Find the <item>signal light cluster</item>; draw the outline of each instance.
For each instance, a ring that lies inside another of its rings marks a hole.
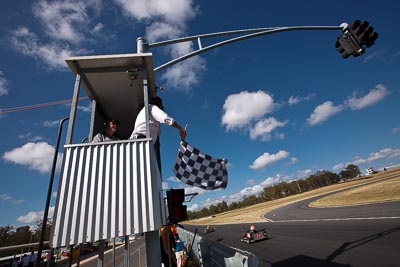
[[[185,202],[185,193],[184,189],[169,189],[171,190],[167,190],[167,202],[169,218],[169,223],[176,224],[187,219],[187,206],[182,204]]]
[[[360,20],[356,20],[349,26],[345,23],[343,30],[343,34],[337,38],[335,46],[343,58],[347,58],[351,55],[357,57],[365,53],[365,48],[371,47],[375,42],[378,37],[378,33],[374,32],[374,28],[370,25],[368,21],[361,22]]]

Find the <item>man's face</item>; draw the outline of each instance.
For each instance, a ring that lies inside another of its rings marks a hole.
[[[108,121],[108,128],[110,129],[115,133],[118,129],[118,123],[114,121],[110,121],[109,123]]]

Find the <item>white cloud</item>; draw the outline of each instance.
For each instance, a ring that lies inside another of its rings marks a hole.
[[[270,154],[267,152],[266,152],[255,160],[251,166],[249,166],[250,169],[257,170],[262,169],[269,165],[273,164],[283,159],[288,157],[290,154],[289,152],[282,150],[275,154]]]
[[[362,97],[357,97],[355,93],[353,96],[348,98],[345,102],[346,105],[352,110],[360,110],[369,106],[371,106],[381,101],[388,95],[389,95],[389,92],[385,86],[381,84],[377,84],[375,88],[371,90],[368,94]]]
[[[307,120],[307,121],[311,126],[322,123],[323,122],[329,119],[329,118],[343,110],[343,106],[335,106],[331,101],[327,101],[322,104],[317,106],[314,110],[313,112]]]
[[[293,157],[290,159],[290,163],[289,161],[288,165],[292,165],[300,161],[295,157]]]
[[[311,174],[312,172],[312,170],[310,169],[304,169],[306,170],[301,170],[297,171],[297,176],[299,179],[304,178],[305,178]]]
[[[400,133],[400,127],[396,127],[392,129],[393,133],[396,134]]]
[[[303,96],[290,96],[289,100],[288,98],[288,103],[290,106],[301,103],[302,102],[307,101],[313,98],[317,94],[313,93],[311,94],[310,94],[306,96],[302,97]]]
[[[249,186],[252,186],[256,184],[257,183],[255,179],[250,179],[245,183]]]
[[[146,41],[150,43],[155,42],[159,40],[170,39],[176,38],[180,35],[182,34],[183,30],[178,27],[174,27],[174,25],[169,24],[169,23],[157,21],[148,26],[146,29],[147,34],[146,35]],[[184,43],[180,43],[173,45],[169,46],[175,48],[170,50],[168,50],[172,53],[174,53],[173,56],[177,56],[176,52],[185,47],[192,47],[192,43],[190,42],[186,42]],[[182,53],[179,54],[182,55]]]
[[[187,21],[196,17],[200,7],[194,4],[192,0],[139,0],[135,1],[125,0],[114,0],[122,9],[127,16],[147,23],[146,32],[145,37],[149,43],[155,42],[161,40],[165,40],[177,38],[183,36],[187,30]],[[171,66],[162,74],[161,79],[165,81],[166,85],[188,93],[193,85],[198,84],[199,80],[206,69],[205,60],[198,56],[186,60],[176,65]],[[174,59],[193,51],[193,42],[185,42],[163,47],[170,55]]]
[[[129,0],[113,0],[121,6],[126,15],[134,18],[138,20],[153,20],[155,19],[167,21],[173,24],[179,25],[180,24],[186,23],[187,20],[195,17],[198,11],[198,7],[194,5],[192,0],[137,0],[133,1]]]
[[[28,134],[22,134],[18,135],[18,138],[28,140],[32,142],[36,142],[44,139],[43,138],[42,136],[36,136],[31,133],[26,133]]]
[[[238,94],[233,94],[228,96],[225,100],[223,107],[224,113],[222,117],[222,124],[226,126],[227,130],[230,130],[247,126],[255,119],[261,118],[262,116],[275,110],[276,106],[272,97],[272,96],[267,93],[260,90],[261,91],[253,92],[243,91]]]
[[[178,64],[168,68],[166,70],[162,75],[162,79],[166,81],[166,86],[175,88],[180,91],[186,92],[190,92],[193,86],[199,83],[203,73],[206,71],[206,67],[205,60],[199,57],[195,57],[184,61]]]
[[[16,199],[13,197],[7,194],[0,194],[0,202],[8,202],[14,205],[18,205],[23,203],[26,201],[21,199]]]
[[[384,55],[387,53],[385,52],[387,51],[383,50],[378,52],[368,53],[364,56],[366,57],[363,57],[362,63],[366,63],[375,59],[380,59],[381,61],[384,60]]]
[[[185,60],[175,65],[169,66],[161,76],[162,79],[166,81],[166,86],[175,88],[180,91],[187,92],[191,91],[191,87],[198,84],[203,75],[202,75],[206,70],[206,63],[204,59],[198,56],[196,56]],[[173,39],[180,35],[180,30],[165,23],[154,23],[147,29],[151,31],[151,37],[147,37],[151,40],[166,39]],[[173,59],[178,58],[193,51],[193,42],[185,42],[171,45],[166,48]],[[150,29],[154,26],[154,30]]]
[[[43,219],[44,211],[33,211],[29,212],[25,215],[19,216],[17,219],[18,222],[25,223],[35,223],[38,221],[42,221]],[[48,216],[48,218],[52,218],[54,213],[54,205],[53,207],[49,207]]]
[[[56,43],[40,44],[38,37],[27,28],[25,27],[21,27],[11,33],[13,34],[8,38],[13,48],[19,52],[27,56],[40,60],[44,61],[49,68],[59,70],[66,69],[67,67],[64,60],[67,57],[73,54],[75,55],[84,53],[87,50],[81,49],[72,49],[66,44],[61,45]]]
[[[361,165],[373,162],[380,159],[400,157],[400,149],[386,148],[384,148],[377,152],[374,152],[370,154],[367,158],[357,157],[356,158],[356,159],[351,162],[343,163],[339,163],[335,165],[332,169],[336,171],[338,171],[344,169],[348,164]]]
[[[209,198],[204,201],[200,203],[191,205],[187,210],[193,211],[200,210],[200,209],[209,207],[211,205],[216,205],[222,201],[226,201],[228,205],[233,202],[237,202],[242,200],[246,197],[253,195],[258,195],[267,187],[283,181],[289,181],[293,177],[278,174],[274,177],[270,177],[264,180],[257,184],[255,180],[251,179],[246,183],[250,186],[244,188],[238,192],[228,196],[223,196],[217,199],[213,199]]]
[[[6,194],[0,194],[0,200],[5,201],[13,199],[12,198],[10,195]]]
[[[37,143],[29,142],[21,147],[8,151],[3,154],[2,158],[6,161],[14,163],[18,165],[27,166],[29,169],[38,171],[41,173],[45,173],[50,172],[52,166],[54,154],[54,147],[45,142],[41,142]],[[61,163],[62,153],[59,153],[57,162],[58,164],[58,170]]]
[[[0,96],[8,94],[9,90],[8,83],[7,79],[4,76],[3,70],[2,72],[0,69]]]
[[[48,127],[50,128],[58,126],[60,121],[58,120],[54,121],[44,121],[42,125],[44,126],[42,127]]]
[[[344,169],[347,165],[343,163],[339,163],[335,165],[331,168],[335,171],[339,171]]]
[[[287,122],[288,121],[281,122],[272,117],[269,117],[271,118],[260,120],[262,121],[257,122],[254,126],[250,128],[250,138],[253,140],[259,138],[263,141],[269,141],[271,138],[271,132],[275,130],[276,128],[285,126]]]
[[[62,0],[60,1],[54,1],[40,0],[33,4],[33,14],[43,24],[46,34],[48,35],[54,40],[66,41],[72,43],[78,43],[84,40],[86,29],[89,25],[94,14],[89,12],[92,10],[96,12],[101,8],[101,0],[71,1]],[[99,24],[96,24],[95,28],[99,31]]]
[[[257,184],[244,188],[240,191],[237,193],[230,195],[227,202],[229,204],[233,202],[241,201],[242,200],[246,197],[253,195],[257,195],[261,193],[266,187],[271,186],[279,182],[290,179],[288,178],[290,177],[279,175],[281,174],[278,174],[274,177],[270,177]]]

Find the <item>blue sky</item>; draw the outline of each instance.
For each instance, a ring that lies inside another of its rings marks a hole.
[[[46,105],[53,102],[72,98],[74,78],[63,59],[68,56],[102,55],[136,53],[136,38],[143,37],[150,42],[221,31],[280,26],[338,26],[343,22],[350,23],[356,19],[368,20],[380,35],[375,45],[367,50],[362,57],[343,59],[333,46],[341,31],[299,31],[279,33],[246,40],[212,50],[160,72],[156,76],[157,83],[166,89],[158,94],[163,98],[166,111],[182,125],[188,124],[188,142],[211,156],[228,159],[229,184],[225,190],[207,191],[186,187],[186,193],[196,192],[200,194],[187,204],[192,211],[224,200],[230,203],[259,192],[266,186],[279,182],[305,178],[319,170],[326,170],[338,173],[349,163],[357,164],[362,171],[371,166],[377,169],[400,163],[400,123],[399,119],[400,81],[399,75],[400,63],[398,1],[304,1],[231,1],[146,0],[141,1],[61,0],[57,1],[41,0],[6,0],[0,2],[0,121],[2,128],[0,135],[0,225],[32,225],[42,218],[47,192],[59,121],[70,114],[68,104]],[[181,188],[185,185],[173,178],[172,168],[179,143],[177,130],[165,126],[162,130],[162,159],[165,187]],[[197,42],[153,49],[153,63],[157,66],[197,48]],[[78,122],[73,142],[78,143],[87,136],[90,106],[89,99],[79,102]],[[57,173],[50,207],[54,206],[58,177]],[[203,46],[213,44],[221,38],[204,40]],[[46,107],[32,109],[28,107],[44,103]],[[10,112],[12,108],[24,107],[24,111]]]

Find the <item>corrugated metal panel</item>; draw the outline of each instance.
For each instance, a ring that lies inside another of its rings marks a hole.
[[[51,246],[56,247],[106,239],[138,233],[153,231],[161,228],[165,220],[163,195],[162,194],[162,183],[152,143],[149,138],[142,141],[107,142],[94,144],[65,145],[64,161],[59,184],[57,202],[53,220]]]

